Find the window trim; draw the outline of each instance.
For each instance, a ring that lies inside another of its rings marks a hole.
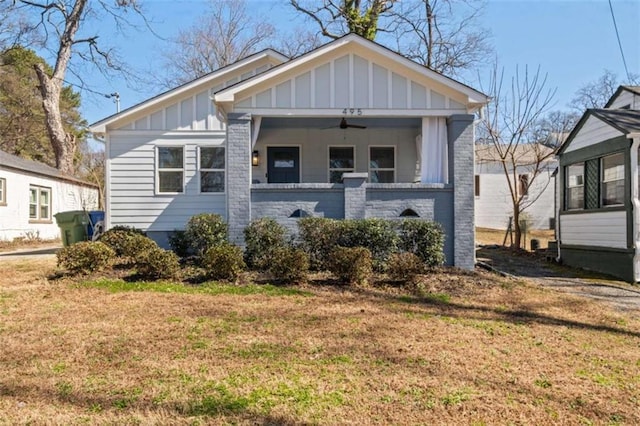
[[[28,202],[29,209],[28,213],[29,223],[52,223],[52,188],[38,185],[34,185],[30,184],[29,187],[29,204]],[[43,206],[41,202],[41,196],[42,192],[48,193],[47,217],[42,219],[41,212]],[[32,218],[30,210],[32,205],[30,195],[31,197],[31,191],[35,190],[36,192],[36,204],[35,202],[36,210],[35,208],[36,216]]]
[[[626,181],[626,157],[624,151],[620,151],[604,155],[599,158],[599,162],[600,172],[599,177],[600,193],[600,197],[599,204],[601,208],[606,209],[614,207],[619,207],[625,205],[625,196],[624,196],[626,188],[625,179]],[[623,176],[619,179],[605,181],[605,176],[604,178],[605,171],[604,162],[605,158],[612,157],[615,156],[622,156]],[[618,182],[622,180],[623,190],[623,197],[622,202],[613,204],[604,204],[605,198],[604,184],[614,182]]]
[[[197,148],[197,164],[198,186],[198,194],[205,195],[215,195],[226,194],[227,186],[227,150],[226,145],[222,144],[217,145],[199,145]],[[201,165],[201,150],[204,148],[222,148],[224,151],[224,168],[220,169],[202,168]],[[202,191],[202,172],[224,172],[224,190],[216,192],[206,192]]]
[[[522,174],[518,174],[518,195],[524,197],[528,197],[529,193],[530,183],[530,178],[528,173],[524,173]],[[523,188],[523,180],[526,184],[526,187]]]
[[[480,183],[481,179],[480,174],[475,174],[474,177],[474,196],[476,197],[480,197],[481,192],[480,191]]]
[[[186,190],[185,183],[186,176],[185,171],[185,146],[172,144],[173,145],[155,145],[155,195],[176,195],[185,194]],[[182,168],[159,168],[159,148],[178,148],[182,150]],[[164,192],[160,191],[160,181],[159,177],[161,172],[176,172],[181,170],[182,174],[182,192]]]
[[[7,204],[7,191],[6,178],[0,178],[0,206],[6,206]]]
[[[396,145],[368,145],[368,169],[369,181],[371,183],[372,171],[393,171],[393,181],[388,183],[397,183],[397,153]],[[393,148],[393,168],[375,168],[375,169],[371,167],[371,148]]]
[[[327,150],[327,163],[328,167],[327,172],[327,183],[342,183],[340,182],[331,182],[331,175],[332,171],[339,171],[343,173],[352,173],[357,170],[356,163],[356,145],[328,145]],[[353,153],[353,168],[331,168],[331,148],[351,148]]]
[[[573,163],[564,166],[565,177],[564,188],[564,211],[576,211],[585,209],[585,200],[584,202],[585,194],[585,161]],[[581,207],[569,207],[569,188],[582,188],[583,202]],[[570,180],[569,167],[578,165],[582,165],[582,184],[578,185],[570,186],[569,178]]]

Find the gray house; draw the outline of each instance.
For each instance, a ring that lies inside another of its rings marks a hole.
[[[228,221],[231,240],[242,245],[244,228],[254,219],[269,216],[292,228],[299,217],[355,218],[416,216],[441,222],[446,233],[445,253],[448,264],[470,269],[474,267],[474,113],[489,101],[486,95],[413,62],[369,40],[350,34],[292,60],[272,50],[263,51],[93,124],[90,130],[106,140],[106,226],[129,225],[141,228],[162,244],[169,233],[182,228],[192,215],[203,212],[219,213]]]
[[[639,180],[640,118],[640,87],[621,86],[604,108],[587,110],[558,152],[559,165],[558,188],[557,236],[560,259],[563,263],[610,274],[632,282],[640,281],[640,203]]]

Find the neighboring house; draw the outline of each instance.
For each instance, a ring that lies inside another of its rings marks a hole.
[[[523,201],[524,213],[530,220],[529,225],[531,229],[554,229],[555,206],[554,197],[555,186],[553,173],[557,167],[557,161],[553,155],[553,149],[540,144],[521,144],[514,151],[514,162],[507,161],[507,169],[509,173],[509,180],[518,182],[511,186],[517,190],[518,194],[525,193]],[[509,222],[509,217],[513,215],[513,207],[510,189],[496,145],[490,144],[476,144],[475,151],[476,165],[475,188],[475,222],[477,227],[497,229],[507,229]],[[540,171],[534,179],[535,169],[538,162]],[[513,162],[517,164],[515,174],[513,170]]]
[[[591,109],[587,110],[558,152],[559,166],[558,184],[559,194],[557,233],[559,256],[563,263],[607,273],[631,281],[640,281],[640,207],[639,182],[640,116],[640,86],[621,86],[603,109]]]
[[[41,163],[25,159],[0,151],[0,240],[12,240],[19,237],[30,238],[53,239],[60,237],[60,231],[54,217],[56,213],[73,210],[95,210],[98,205],[98,188],[94,185],[64,174],[54,168]]]
[[[129,225],[141,228],[164,246],[170,233],[183,227],[192,215],[204,212],[218,213],[228,221],[231,242],[243,245],[243,229],[254,219],[269,216],[293,229],[299,216],[337,218],[396,218],[417,216],[441,222],[446,234],[445,253],[447,263],[469,269],[474,268],[473,179],[474,113],[489,101],[486,95],[409,60],[369,40],[350,34],[290,61],[275,51],[265,50],[91,125],[91,132],[104,137],[106,144],[106,226]]]

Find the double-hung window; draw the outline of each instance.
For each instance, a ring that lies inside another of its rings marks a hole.
[[[225,148],[217,146],[215,147],[206,147],[202,146],[199,150],[200,182],[200,193],[208,193],[225,192]]]
[[[601,178],[602,207],[610,206],[623,205],[625,197],[625,186],[624,182],[625,178],[624,153],[617,153],[617,154],[606,156],[601,159],[601,169],[602,171]]]
[[[340,147],[333,146],[329,148],[329,183],[342,183],[342,177],[343,173],[351,172],[355,172],[355,148],[351,146],[347,147],[342,146]]]
[[[6,205],[7,201],[6,194],[6,179],[4,178],[0,178],[0,206]]]
[[[29,191],[29,219],[33,221],[51,221],[51,189],[49,188],[37,186],[30,186]]]
[[[369,148],[369,162],[370,182],[375,183],[395,183],[395,147],[375,147],[373,146]]]
[[[576,209],[584,209],[584,163],[576,163],[565,168],[566,176],[566,198],[565,205],[567,210]]]
[[[176,147],[157,146],[157,193],[180,193],[184,192],[184,151],[183,147]]]

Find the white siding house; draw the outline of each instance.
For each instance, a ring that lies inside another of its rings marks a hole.
[[[74,210],[95,210],[98,206],[98,190],[96,186],[61,173],[56,169],[37,162],[23,159],[0,151],[0,240],[11,240],[22,237],[27,238],[55,239],[60,237],[60,232],[53,215],[60,212]]]
[[[291,60],[272,50],[263,51],[91,125],[92,133],[103,136],[106,143],[106,226],[131,225],[141,228],[164,246],[170,233],[183,228],[192,215],[203,212],[219,213],[228,221],[230,240],[243,245],[243,230],[252,220],[268,215],[294,230],[297,217],[307,215],[340,219],[373,217],[398,218],[408,215],[439,221],[446,231],[445,253],[447,263],[470,269],[474,266],[473,195],[473,114],[489,101],[486,95],[409,60],[369,40],[350,34]]]
[[[515,154],[517,165],[515,175],[517,179],[521,179],[530,185],[526,190],[526,195],[523,200],[524,212],[530,220],[529,225],[531,229],[553,229],[555,210],[555,179],[553,174],[557,167],[557,161],[552,154],[554,149],[538,144],[535,149],[541,155],[534,155],[533,149],[528,145],[519,146]],[[476,144],[475,211],[475,223],[477,227],[496,229],[507,229],[509,222],[509,217],[513,215],[512,197],[505,173],[496,148],[491,144]],[[545,158],[540,167],[541,171],[533,180],[536,158]],[[525,191],[519,181],[511,186],[518,191]],[[509,166],[510,180],[514,180],[513,168]]]

